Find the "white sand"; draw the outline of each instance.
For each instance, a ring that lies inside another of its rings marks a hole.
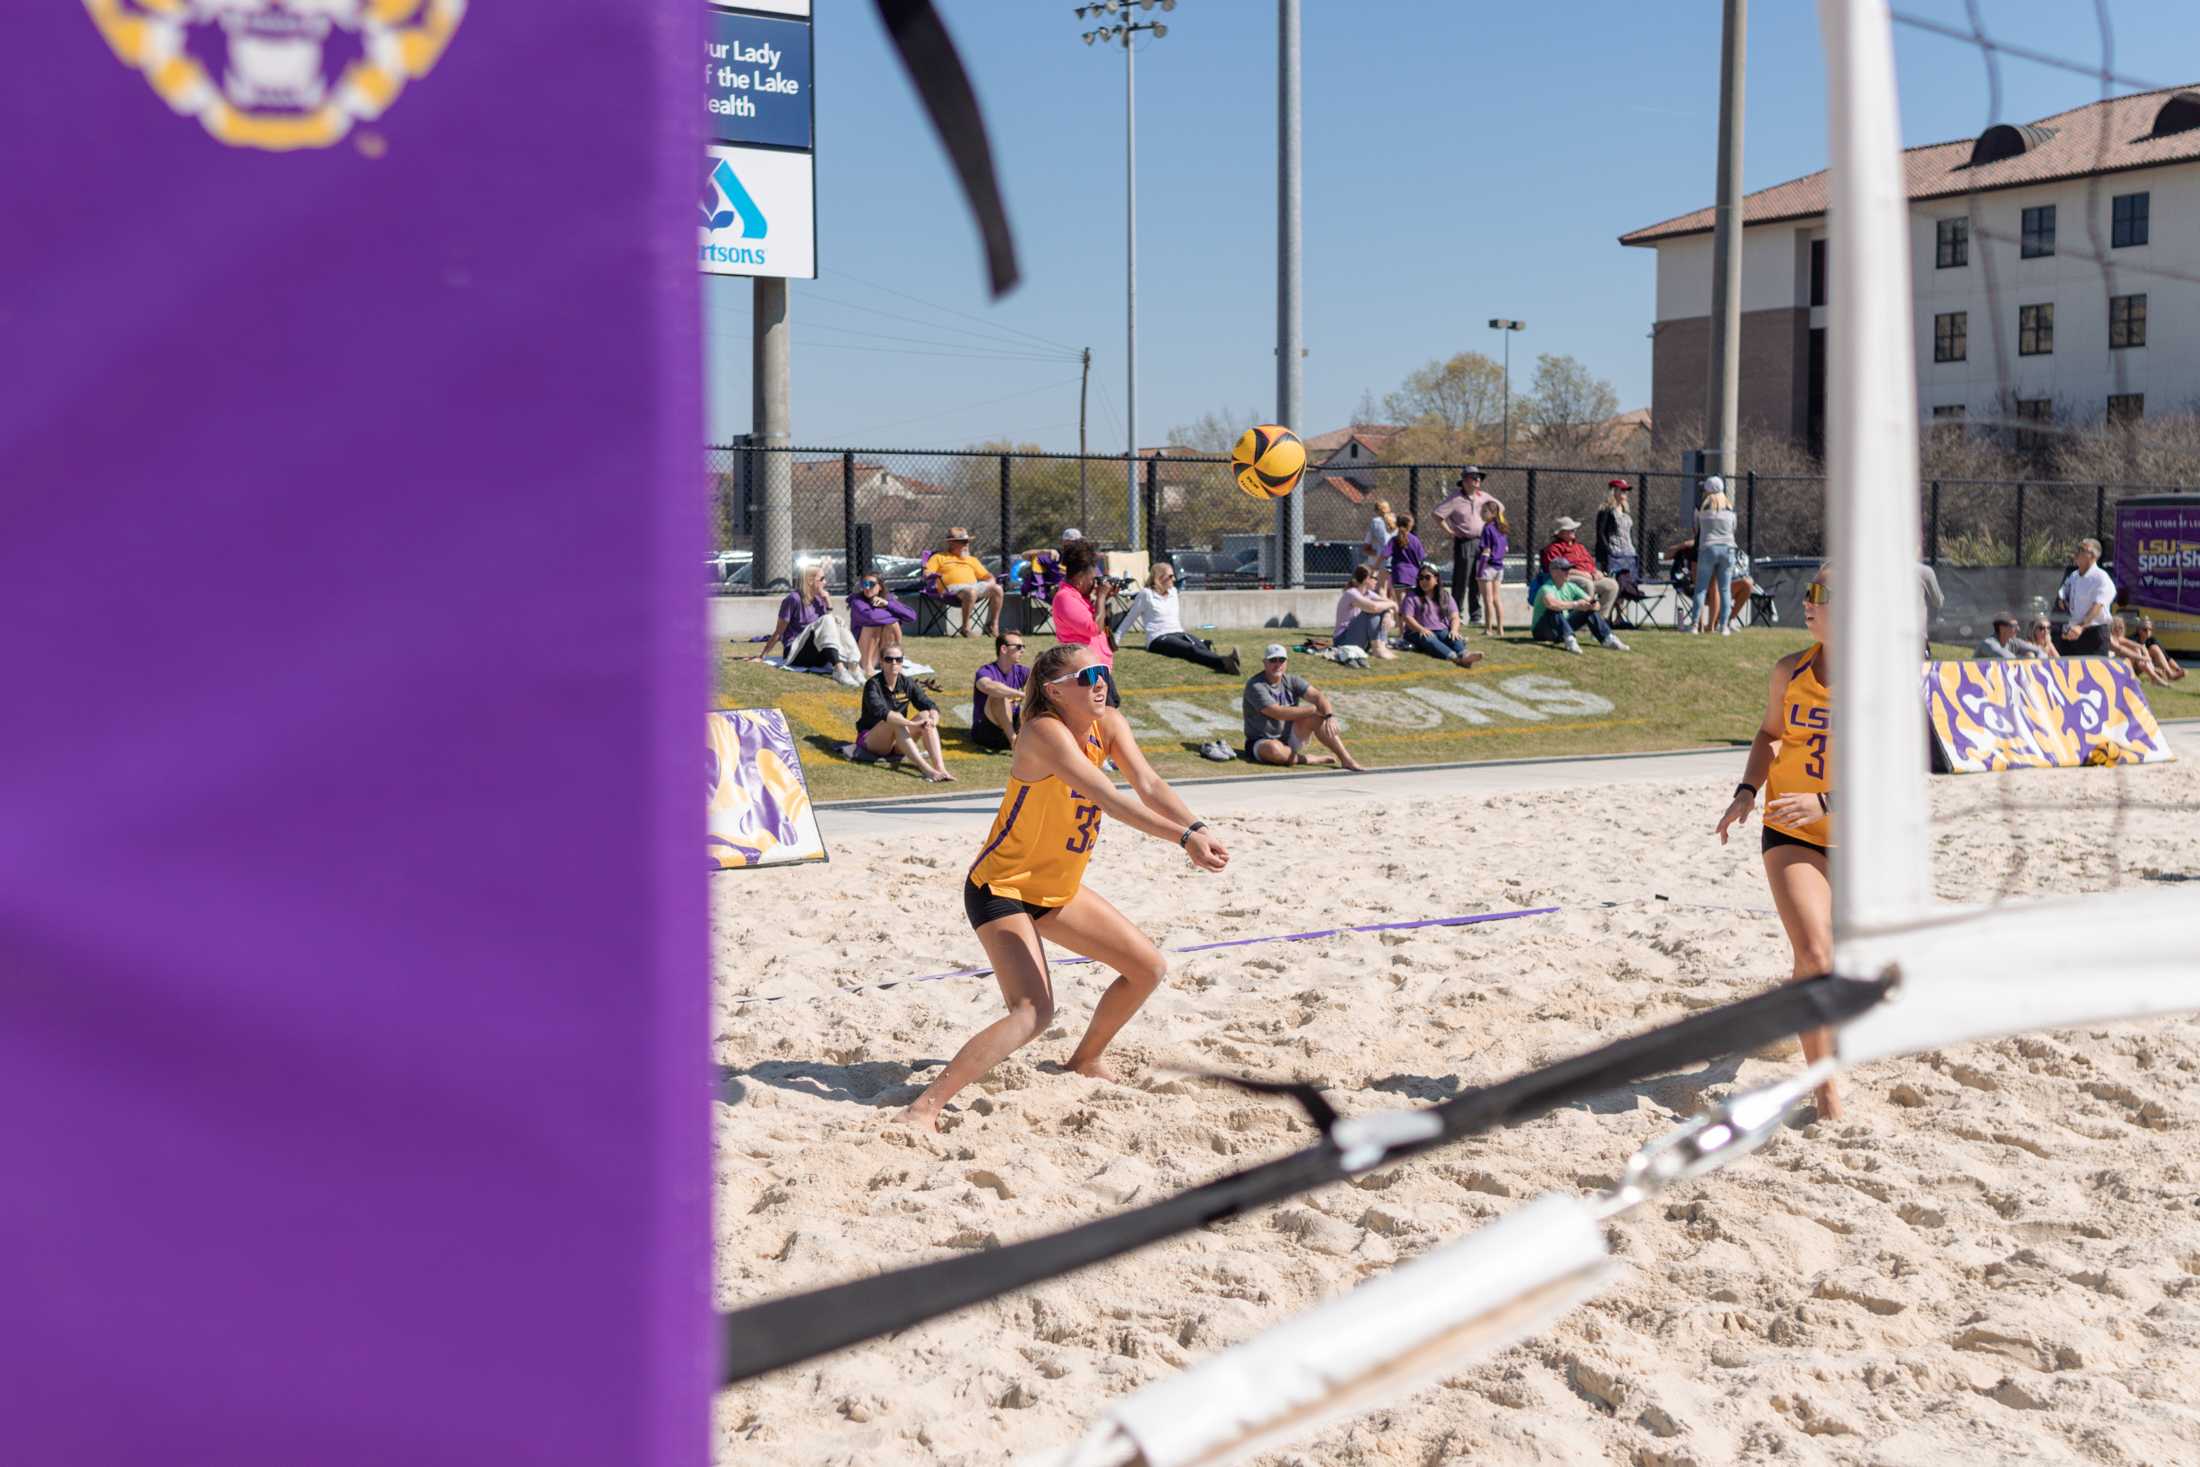
[[[987,977],[841,996],[836,989],[981,962],[957,895],[978,834],[836,845],[829,867],[717,877],[717,1060],[736,1072],[717,1107],[717,1303],[734,1305],[1048,1231],[1295,1149],[1311,1136],[1290,1105],[1162,1074],[1169,1062],[1318,1080],[1344,1112],[1424,1103],[1759,989],[1787,973],[1788,952],[1761,878],[1755,826],[1723,850],[1708,834],[1730,775],[1678,785],[1410,802],[1404,776],[1325,809],[1226,821],[1232,869],[1196,876],[1170,846],[1110,828],[1087,879],[1165,946],[1323,926],[1557,904],[1561,914],[1497,924],[1244,948],[1184,958],[1114,1051],[1128,1085],[1093,1083],[1057,1071],[1099,992],[1096,968],[1061,969],[1056,1028],[957,1101],[945,1136],[921,1139],[883,1124],[965,1037],[1000,1012]],[[2200,1462],[2200,1162],[2191,1153],[2200,1024],[2179,1020],[2000,1041],[1870,1068],[1849,1082],[1850,1116],[1783,1135],[1758,1156],[1615,1224],[1622,1281],[1545,1334],[1421,1393],[1259,1460],[1275,1463],[1717,1463]],[[1795,1049],[1779,1050],[1606,1096],[720,1395],[715,1449],[720,1463],[991,1463],[1074,1440],[1103,1404],[1546,1191],[1599,1188],[1629,1152],[1708,1100],[1792,1070]],[[1993,899],[2007,887],[2096,890],[2200,872],[2200,766],[1935,781],[1938,884],[1947,899]]]

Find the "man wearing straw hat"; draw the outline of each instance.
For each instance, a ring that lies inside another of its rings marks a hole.
[[[985,626],[988,631],[997,626],[1004,593],[1000,584],[981,560],[969,553],[971,537],[967,528],[955,525],[947,532],[945,549],[936,552],[926,560],[922,572],[927,576],[936,577],[940,598],[959,602],[964,616],[959,635],[967,637],[974,635],[973,621],[978,600],[983,598],[988,609]]]

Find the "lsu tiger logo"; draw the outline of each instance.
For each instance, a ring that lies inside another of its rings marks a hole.
[[[427,74],[441,57],[463,16],[467,0],[83,0],[91,17],[118,58],[142,72],[157,94],[181,115],[196,117],[212,137],[227,145],[275,151],[326,148],[345,138],[356,122],[379,117],[410,82]]]

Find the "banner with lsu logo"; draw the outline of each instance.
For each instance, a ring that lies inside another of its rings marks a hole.
[[[710,715],[707,777],[710,854],[715,870],[824,861],[828,859],[791,731],[782,712],[776,709],[715,711]]]
[[[1949,769],[1959,774],[2011,769],[2168,762],[2174,757],[2131,669],[2119,659],[2086,657],[2016,660],[1938,661],[1926,664],[1925,691],[1932,730]]]
[[[695,229],[703,5],[683,0],[13,0],[0,5],[0,177],[0,449],[8,683],[0,714],[0,1152],[6,1159],[0,1456],[15,1464],[221,1463],[223,1467],[671,1467],[707,1456],[715,1347],[710,1292],[709,920],[692,771],[706,644],[691,569],[705,557]]]

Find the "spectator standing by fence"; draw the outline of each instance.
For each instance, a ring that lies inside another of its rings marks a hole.
[[[1481,534],[1481,547],[1476,567],[1482,626],[1486,636],[1494,638],[1504,635],[1504,621],[1501,595],[1504,567],[1509,548],[1509,527],[1502,505],[1496,505],[1485,520]]]
[[[2061,634],[2065,655],[2099,655],[2106,650],[2107,623],[2116,592],[2114,581],[2098,564],[2101,546],[2089,537],[2079,543],[2073,568],[2062,584],[2059,597],[2069,619]]]
[[[1388,500],[1378,499],[1372,502],[1374,509],[1363,542],[1363,563],[1378,580],[1377,592],[1388,595],[1389,556],[1391,541],[1398,527],[1396,517]]]
[[[1390,592],[1401,596],[1416,585],[1421,567],[1426,559],[1423,543],[1415,532],[1416,520],[1410,512],[1397,515],[1397,529],[1392,538],[1389,553]]]
[[[1715,627],[1722,636],[1730,633],[1733,619],[1732,588],[1737,550],[1736,515],[1719,476],[1709,476],[1704,482],[1705,494],[1695,513],[1696,534],[1695,593],[1699,618],[1690,630],[1694,633],[1708,633]]]
[[[1639,558],[1628,498],[1633,486],[1624,478],[1612,478],[1607,485],[1607,498],[1596,514],[1594,525],[1594,558],[1599,569],[1617,581],[1627,574],[1639,575]]]
[[[1502,504],[1484,490],[1485,476],[1479,467],[1471,465],[1462,470],[1453,494],[1437,505],[1435,513],[1452,537],[1451,593],[1455,601],[1467,608],[1470,620],[1479,616],[1480,594],[1478,564],[1483,526],[1493,514],[1502,513]]]
[[[1063,583],[1055,593],[1051,606],[1055,635],[1059,643],[1084,646],[1101,669],[1108,687],[1107,706],[1120,707],[1120,696],[1113,677],[1115,644],[1101,616],[1105,599],[1098,568],[1098,554],[1091,541],[1082,539],[1066,544],[1062,557]]]
[[[1218,652],[1209,641],[1186,633],[1181,618],[1181,593],[1176,589],[1174,566],[1165,560],[1151,566],[1148,586],[1140,590],[1115,630],[1119,641],[1141,626],[1146,631],[1146,650],[1156,654],[1193,662],[1214,671],[1236,675],[1241,671],[1238,650],[1234,647],[1227,653]]]

